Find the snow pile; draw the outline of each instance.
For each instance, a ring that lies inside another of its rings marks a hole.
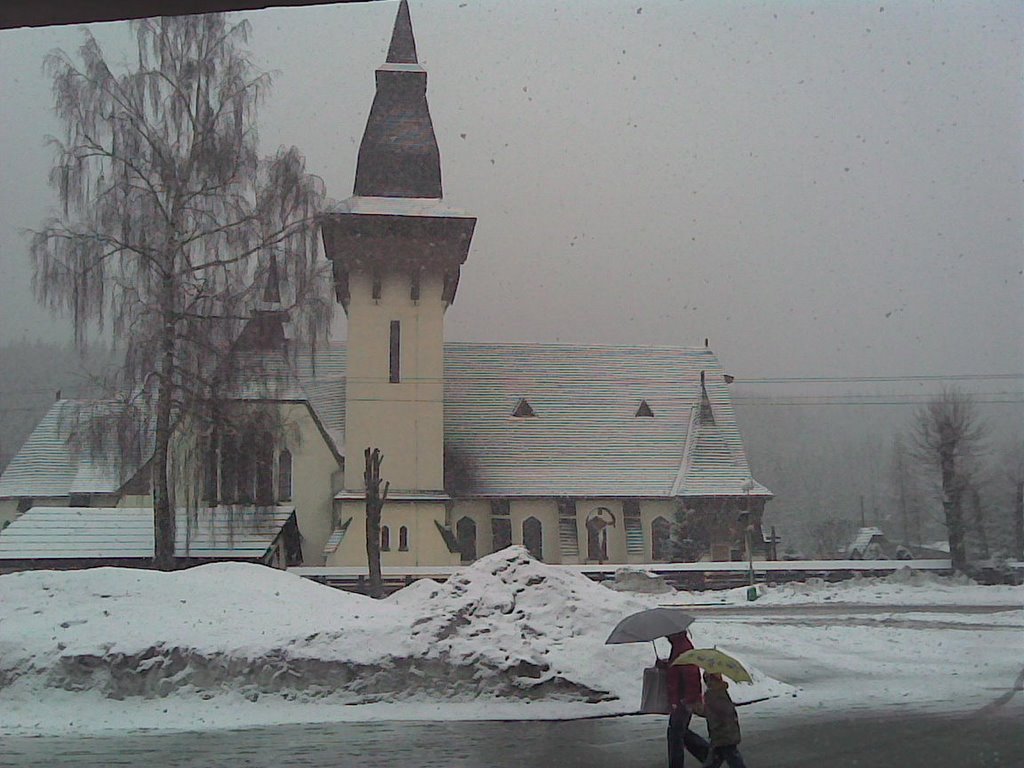
[[[662,597],[613,591],[576,571],[549,566],[535,560],[523,546],[513,546],[478,560],[442,584],[422,580],[396,593],[388,600],[417,614],[412,626],[415,640],[427,643],[427,658],[437,656],[452,664],[477,668],[476,695],[600,703],[606,704],[604,711],[627,712],[636,711],[640,700],[643,668],[654,663],[656,651],[649,643],[605,646],[604,641],[618,622],[629,614],[660,604]],[[733,687],[737,701],[791,693],[796,689],[773,679],[747,663],[754,682]],[[710,646],[718,638],[712,624],[703,621],[694,627],[695,643]],[[659,640],[661,655],[668,655],[668,641]],[[727,637],[719,647],[730,650]]]
[[[614,581],[605,585],[617,591],[637,592],[651,594],[665,594],[675,592],[674,588],[661,576],[647,570],[627,567],[616,569],[614,576]]]
[[[395,594],[390,600],[415,612],[413,640],[423,644],[425,657],[445,659],[448,663],[476,669],[477,693],[534,698],[559,698],[583,700],[591,703],[618,698],[596,667],[615,653],[604,648],[603,642],[616,622],[627,614],[644,609],[649,604],[612,592],[577,572],[552,567],[536,561],[523,546],[514,546],[480,559],[442,584],[423,585],[421,581]]]
[[[173,573],[113,568],[78,571],[35,571],[0,577],[0,689],[13,684],[71,691],[94,690],[113,700],[132,696],[163,697],[178,692],[209,694],[233,690],[253,699],[266,692],[320,691],[324,682],[333,683],[331,671],[347,682],[359,668],[375,664],[397,644],[390,640],[406,625],[402,612],[393,606],[326,587],[272,569],[240,563],[219,563]],[[326,637],[337,652],[327,655],[326,665],[306,653],[315,641],[322,647]]]
[[[112,568],[26,572],[0,577],[0,707],[5,700],[13,723],[37,716],[40,702],[58,701],[75,710],[74,698],[148,706],[190,708],[223,723],[223,710],[254,704],[292,707],[298,719],[309,719],[308,707],[395,706],[474,703],[477,718],[511,703],[535,705],[534,716],[555,716],[584,707],[603,713],[636,711],[643,668],[654,661],[650,645],[606,646],[603,641],[621,617],[657,604],[655,597],[614,592],[576,572],[539,563],[522,547],[512,547],[471,564],[443,584],[422,580],[381,602],[344,592],[265,567],[233,563],[212,564],[174,573]],[[741,699],[792,690],[752,669],[756,682]],[[156,715],[141,723],[168,726]],[[282,716],[263,710],[271,720]]]
[[[831,583],[819,578],[777,585],[766,590],[758,604],[790,604],[828,602],[849,604],[934,605],[1003,605],[1017,607],[1024,605],[1024,586],[996,585],[983,587],[964,575],[943,576],[907,567],[883,577],[864,577],[858,574],[844,581]]]
[[[631,713],[639,706],[643,669],[668,652],[668,641],[608,646],[603,642],[620,619],[643,608],[689,602],[696,619],[690,630],[697,647],[719,647],[745,663],[755,682],[730,687],[738,704],[771,696],[771,700],[743,710],[742,718],[842,711],[877,712],[903,706],[943,711],[976,708],[1011,690],[1019,672],[1020,631],[1024,624],[1024,587],[984,587],[905,571],[885,579],[856,579],[834,585],[819,581],[766,588],[755,602],[746,602],[746,588],[720,593],[674,593],[664,596],[612,590],[573,570],[538,563],[520,546],[478,560],[442,584],[424,579],[379,602],[259,566],[224,563],[173,573],[108,568],[62,572],[29,572],[0,576],[0,733],[86,732],[131,728],[193,729],[352,720],[541,719]]]

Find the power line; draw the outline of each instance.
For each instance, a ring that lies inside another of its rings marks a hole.
[[[747,378],[737,377],[735,381],[739,384],[771,384],[794,383],[875,383],[919,381],[923,382],[942,381],[978,381],[1001,380],[1017,380],[1024,379],[1024,373],[993,373],[989,374],[961,374],[927,375],[871,376],[839,376],[835,377],[815,376],[789,377],[757,377]]]

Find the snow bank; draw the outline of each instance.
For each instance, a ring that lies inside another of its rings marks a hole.
[[[421,580],[380,602],[259,566],[224,563],[173,573],[108,568],[62,572],[29,572],[0,576],[0,731],[28,733],[136,728],[198,728],[341,720],[416,719],[556,718],[633,712],[638,708],[643,668],[668,651],[667,643],[606,646],[604,640],[621,617],[652,606],[690,602],[697,619],[692,628],[695,645],[720,647],[747,664],[755,683],[731,686],[737,703],[773,696],[757,712],[893,706],[903,703],[947,708],[997,695],[1019,673],[1019,656],[1006,650],[1019,645],[1024,587],[981,587],[908,571],[883,579],[855,579],[837,584],[812,582],[767,588],[756,602],[746,603],[746,592],[650,594],[612,590],[572,570],[540,564],[520,546],[478,560],[442,584]],[[936,605],[934,612],[858,611],[857,604]],[[810,603],[849,604],[849,609],[825,614],[783,608]],[[1006,606],[1010,610],[942,611],[942,605]]]

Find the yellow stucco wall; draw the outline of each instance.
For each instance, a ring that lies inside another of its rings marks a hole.
[[[438,502],[393,502],[385,504],[381,514],[381,525],[390,528],[390,550],[381,552],[381,566],[420,566],[457,565],[460,560],[459,555],[449,551],[434,522],[444,525],[446,517],[445,504]],[[326,566],[365,566],[367,562],[365,500],[335,501],[338,523],[351,519],[346,535],[340,547],[327,558]],[[400,530],[403,525],[408,529],[409,551],[399,551]]]
[[[282,406],[283,416],[290,428],[290,437],[287,447],[292,454],[292,498],[290,502],[281,502],[295,506],[298,527],[301,537],[303,564],[310,566],[319,566],[325,563],[323,550],[332,530],[333,496],[333,479],[340,469],[337,459],[329,447],[305,404],[288,404]]]
[[[372,299],[372,274],[354,269],[349,278],[348,328],[346,374],[346,488],[353,491],[363,489],[363,453],[366,447],[379,448],[385,456],[382,472],[393,489],[437,491],[443,489],[443,320],[445,305],[441,297],[442,285],[441,275],[422,273],[419,301],[410,299],[410,275],[406,273],[384,273],[380,300]],[[390,383],[390,324],[394,319],[401,323],[400,383]]]

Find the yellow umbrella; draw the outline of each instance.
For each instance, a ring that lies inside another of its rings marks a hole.
[[[752,682],[751,676],[741,663],[734,658],[717,649],[702,648],[689,650],[681,654],[673,661],[673,665],[692,664],[714,674],[721,674],[737,682]]]

